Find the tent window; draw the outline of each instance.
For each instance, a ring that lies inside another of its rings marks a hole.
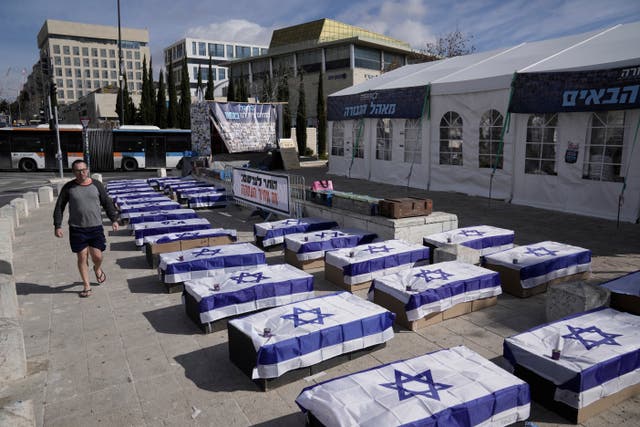
[[[590,136],[583,172],[583,178],[602,181],[622,181],[623,177],[621,176],[624,133],[624,123],[625,119],[623,111],[593,112]]]
[[[352,130],[353,152],[353,156],[356,158],[364,158],[364,120],[360,120],[356,122],[355,121]]]
[[[444,114],[440,123],[440,159],[439,163],[442,165],[454,165],[463,166],[463,121],[458,113],[450,111]]]
[[[333,122],[332,132],[331,151],[331,155],[336,156],[344,156],[344,122]]]
[[[422,149],[420,119],[407,119],[405,123],[404,154],[404,163],[412,163],[421,164],[421,147]]]
[[[539,114],[532,115],[528,118],[525,157],[525,174],[557,175],[556,168],[556,151],[558,118],[557,114]]]
[[[392,161],[392,126],[391,119],[385,118],[387,119],[379,119],[377,123],[376,140],[376,159],[379,160]]]
[[[503,124],[503,116],[496,110],[491,109],[485,112],[481,119],[479,129],[479,168],[491,168],[495,165],[497,169],[503,169],[503,152],[500,152],[500,137]]]

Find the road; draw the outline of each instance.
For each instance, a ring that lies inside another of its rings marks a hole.
[[[59,177],[58,173],[52,171],[27,173],[15,171],[2,171],[0,174],[0,206],[7,204],[13,199],[19,197],[23,194],[30,191],[37,191],[38,188],[45,185],[49,185],[49,180],[55,178]],[[156,175],[156,170],[143,170],[145,171],[127,172],[110,172],[102,173],[103,179],[107,180],[114,179],[130,179],[151,177]],[[65,171],[64,178],[71,179],[73,178],[69,171]]]

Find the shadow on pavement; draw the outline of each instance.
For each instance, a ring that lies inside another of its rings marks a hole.
[[[153,328],[160,333],[182,335],[188,335],[201,334],[200,329],[187,317],[183,304],[178,304],[178,305],[162,308],[155,310],[142,313],[147,319]]]
[[[124,269],[144,269],[149,270],[149,266],[144,255],[141,252],[140,255],[124,258],[119,258],[116,262],[117,265]]]
[[[122,242],[111,242],[109,248],[110,251],[131,251],[136,250],[135,242],[131,241],[124,241]]]
[[[175,361],[183,367],[185,376],[201,389],[214,392],[233,391],[259,391],[258,387],[241,371],[230,361],[228,354],[228,347],[227,343],[220,343],[210,347],[202,349],[174,357]]]
[[[258,424],[254,424],[254,427],[275,427],[280,426],[305,425],[306,419],[305,415],[301,412],[298,412],[291,414],[271,420]]]
[[[78,286],[82,286],[82,282],[76,282],[67,285],[55,286],[50,286],[42,285],[31,283],[16,283],[16,291],[17,295],[44,294],[73,293],[76,294],[78,290],[69,291],[68,288],[74,288]]]
[[[156,274],[151,274],[153,275],[143,277],[139,277],[127,279],[127,283],[130,291],[133,293],[160,294],[165,294],[166,292],[164,285],[159,281]]]

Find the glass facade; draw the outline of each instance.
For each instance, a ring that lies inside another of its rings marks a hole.
[[[355,46],[354,52],[355,58],[355,67],[359,68],[363,68],[377,70],[381,70],[381,55],[380,50]]]

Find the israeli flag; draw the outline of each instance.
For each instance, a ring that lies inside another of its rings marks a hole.
[[[376,367],[305,388],[295,401],[305,411],[311,412],[324,426],[335,426],[504,426],[528,419],[530,412],[530,398],[529,385],[464,346],[459,346]]]
[[[244,268],[235,272],[215,272],[210,276],[206,278],[184,281],[185,292],[192,296],[198,304],[201,323],[208,323],[227,317],[291,303],[314,297],[313,286],[313,276],[287,264],[280,264]]]
[[[373,282],[368,295],[369,299],[373,300],[374,290],[387,294],[405,304],[406,317],[410,321],[414,321],[422,318],[429,314],[441,312],[452,307],[457,304],[500,295],[502,291],[498,273],[478,266],[457,261],[449,261],[421,267],[417,267],[377,278]]]
[[[251,339],[257,352],[256,366],[253,371],[252,378],[274,378],[294,369],[310,366],[333,357],[386,342],[394,336],[393,327],[394,315],[386,309],[346,292],[342,292],[314,298],[275,308],[230,321],[232,325]]]
[[[181,205],[177,202],[166,199],[166,201],[152,202],[144,203],[124,204],[120,205],[121,218],[128,218],[129,214],[137,212],[145,212],[159,210],[167,210],[180,209]]]
[[[142,246],[145,236],[170,233],[172,232],[187,231],[212,228],[208,220],[204,218],[193,218],[191,219],[167,220],[132,224],[132,228],[135,238],[135,242],[137,246]]]
[[[587,249],[551,241],[545,241],[539,243],[516,247],[512,249],[486,256],[484,263],[503,266],[520,272],[521,285],[523,289],[531,288],[554,279],[584,272],[591,272],[591,251]]]
[[[367,282],[381,276],[394,273],[421,264],[427,264],[429,259],[429,248],[417,244],[413,244],[400,240],[387,240],[358,246],[354,248],[347,248],[326,252],[325,263],[333,266],[342,270],[344,275],[344,282],[350,285]]]
[[[263,237],[262,244],[264,247],[276,245],[284,242],[284,236],[289,234],[310,232],[313,231],[330,229],[338,226],[337,222],[319,218],[302,218],[298,219],[292,218],[283,220],[270,222],[260,223],[254,225],[254,234],[258,237]]]
[[[306,261],[324,258],[325,251],[336,249],[354,247],[366,243],[372,242],[377,236],[376,234],[361,230],[355,229],[336,229],[334,230],[324,230],[307,233],[302,233],[290,234],[286,236],[284,241],[286,249],[295,253],[298,261]]]
[[[640,270],[639,270],[618,278],[602,284],[603,287],[608,288],[612,292],[619,294],[635,296],[636,297],[640,297]]]
[[[146,236],[143,240],[143,244],[167,243],[182,240],[192,240],[210,237],[229,236],[234,242],[237,238],[237,231],[233,229],[214,228],[212,229],[197,230],[173,233],[167,233],[150,236]]]
[[[504,357],[513,365],[519,365],[554,383],[556,387],[554,399],[575,408],[580,409],[600,399],[640,383],[640,317],[608,308],[602,308],[571,316],[552,323],[540,326],[506,339],[504,343]],[[558,360],[553,360],[552,355],[554,350],[560,351]]]
[[[191,219],[199,217],[193,209],[175,209],[173,210],[159,210],[144,212],[136,212],[127,214],[129,221],[129,228],[133,229],[134,224],[146,222],[154,222],[178,219]]]
[[[461,228],[430,235],[423,238],[424,243],[437,247],[441,247],[447,244],[459,244],[466,247],[480,251],[480,255],[482,256],[502,251],[513,248],[514,238],[514,231],[506,229],[485,225]]]
[[[160,254],[158,269],[163,283],[177,283],[192,279],[205,278],[217,274],[215,270],[222,269],[226,271],[237,271],[248,266],[254,266],[266,264],[266,257],[264,252],[250,243],[236,243],[238,244],[223,245],[195,248],[183,251]]]

